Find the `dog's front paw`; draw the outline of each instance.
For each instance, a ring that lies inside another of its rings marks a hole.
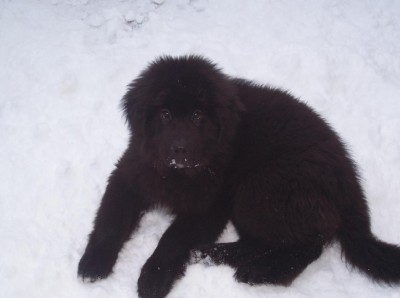
[[[183,275],[185,268],[185,262],[178,262],[170,263],[166,264],[162,262],[158,262],[154,259],[150,258],[143,267],[138,281],[138,291],[139,297],[144,298],[162,298],[166,296],[170,291],[173,285],[173,283]]]
[[[116,255],[111,253],[107,253],[103,251],[93,249],[85,252],[80,261],[78,267],[78,275],[84,280],[82,281],[94,282],[97,280],[105,278],[111,273],[116,260]]]

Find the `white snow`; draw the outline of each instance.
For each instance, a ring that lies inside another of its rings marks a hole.
[[[159,55],[202,54],[217,62],[227,73],[285,88],[311,105],[325,117],[345,139],[360,168],[371,211],[373,230],[382,240],[400,244],[400,74],[400,2],[388,0],[331,1],[285,0],[174,0],[157,1],[91,0],[42,0],[4,1],[0,1],[0,231],[0,297],[136,297],[136,283],[141,267],[152,251],[173,217],[162,211],[151,212],[144,219],[139,230],[126,245],[120,256],[114,272],[108,279],[92,284],[85,284],[76,277],[77,264],[83,252],[109,173],[127,145],[128,133],[119,105],[128,83],[151,61]],[[392,287],[375,284],[347,266],[341,259],[339,245],[333,245],[289,287],[259,286],[253,287],[235,282],[232,269],[225,266],[190,265],[184,278],[177,283],[168,297],[326,297],[400,297],[400,286]],[[230,225],[223,237],[224,241],[235,239],[234,229]]]

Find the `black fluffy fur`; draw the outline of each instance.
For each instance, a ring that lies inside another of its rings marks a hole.
[[[327,123],[309,107],[285,92],[224,75],[213,63],[199,56],[187,56],[177,58],[163,57],[151,64],[130,86],[122,102],[131,132],[129,146],[112,173],[94,223],[94,228],[78,269],[79,276],[92,281],[109,276],[121,248],[136,227],[143,213],[157,204],[167,207],[177,217],[162,237],[155,251],[143,267],[138,283],[138,293],[141,298],[166,296],[175,281],[183,275],[192,250],[196,249],[220,264],[229,264],[236,269],[235,277],[239,281],[251,284],[277,284],[288,285],[312,262],[320,256],[324,246],[335,239],[339,240],[347,261],[375,280],[390,283],[400,283],[400,249],[396,246],[379,241],[371,234],[368,207],[353,163],[340,139]],[[240,240],[234,243],[214,244],[228,220],[232,220],[240,236]]]

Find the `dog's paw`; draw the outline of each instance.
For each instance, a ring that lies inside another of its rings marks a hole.
[[[172,287],[174,282],[182,276],[185,269],[185,264],[181,262],[162,264],[150,258],[143,267],[138,281],[138,291],[139,297],[144,298],[162,298],[166,296],[170,291]]]
[[[298,268],[284,266],[284,264],[280,265],[272,262],[269,264],[255,260],[242,265],[238,267],[235,273],[235,279],[240,282],[245,283],[252,285],[267,284],[272,284],[277,285],[288,286],[299,273]]]
[[[84,282],[94,282],[101,279],[106,278],[111,272],[116,260],[116,256],[99,251],[92,250],[90,251],[86,251],[82,257],[79,263],[78,268],[78,276],[81,277]]]

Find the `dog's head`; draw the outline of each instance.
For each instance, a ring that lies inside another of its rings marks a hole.
[[[229,79],[218,70],[214,64],[203,58],[196,56],[186,56],[178,58],[162,57],[154,62],[129,86],[129,90],[123,99],[123,106],[133,137],[132,142],[137,142],[142,151],[150,155],[156,166],[184,173],[194,173],[211,166],[217,156],[223,154],[227,150],[235,132],[236,127],[239,121],[240,103],[237,97],[235,88]]]

